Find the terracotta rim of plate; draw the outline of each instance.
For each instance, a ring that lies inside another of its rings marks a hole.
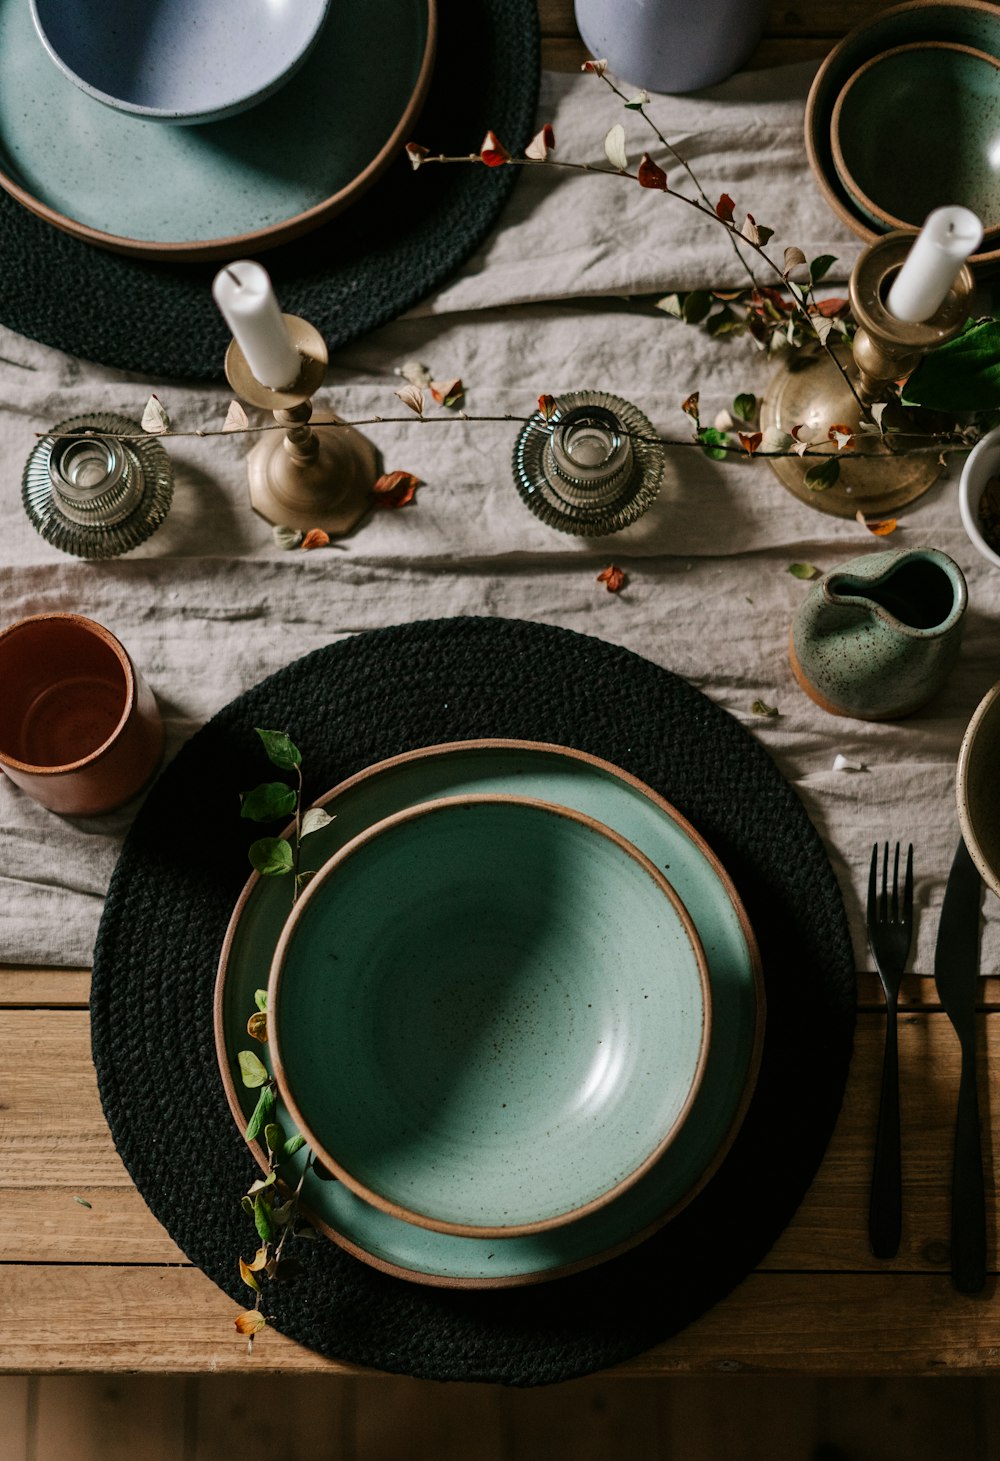
[[[55,621],[85,630],[90,636],[101,639],[115,655],[123,671],[125,682],[125,699],[122,714],[108,737],[92,751],[73,762],[55,766],[39,765],[22,761],[0,750],[0,766],[7,766],[34,777],[51,777],[68,775],[95,764],[111,751],[133,711],[136,693],[135,673],[127,652],[114,635],[97,622],[75,613],[49,612],[26,617],[0,631],[0,643],[28,626],[48,621]]]
[[[502,793],[479,793],[436,798],[396,812],[365,829],[341,848],[316,872],[286,920],[272,959],[268,987],[268,1046],[278,1089],[301,1134],[328,1170],[370,1205],[413,1225],[460,1237],[505,1238],[528,1236],[560,1228],[594,1213],[627,1191],[663,1157],[682,1129],[702,1084],[710,1047],[712,996],[707,960],[698,932],[681,898],[660,869],[623,836],[587,814],[536,798]],[[462,808],[483,806],[529,808],[585,828],[624,852],[670,902],[694,955],[701,991],[701,1028],[697,1060],[685,1097],[671,1124],[639,1164],[598,1196],[546,1218],[520,1223],[461,1223],[406,1207],[363,1183],[327,1148],[310,1125],[291,1090],[281,1052],[277,1014],[279,990],[289,944],[308,907],[347,861],[397,827]]]
[[[42,202],[0,168],[0,186],[33,214],[66,233],[113,252],[144,259],[181,263],[218,260],[251,250],[262,251],[293,240],[315,228],[347,207],[375,181],[397,154],[427,96],[433,72],[437,38],[437,0],[423,0],[427,7],[427,32],[421,66],[413,92],[391,134],[378,153],[361,172],[337,192],[303,212],[266,227],[237,235],[203,241],[149,242],[103,232],[75,220]]]
[[[960,748],[956,770],[956,800],[961,832],[970,855],[984,881],[994,894],[1000,897],[1000,872],[989,864],[983,854],[969,810],[967,781],[969,765],[975,741],[982,723],[989,715],[1000,695],[1000,681],[997,681],[980,700],[964,733]]]
[[[804,122],[804,141],[808,162],[825,201],[837,217],[858,237],[869,244],[884,236],[851,210],[834,189],[822,164],[815,139],[821,119],[818,115],[820,92],[829,73],[848,44],[888,18],[929,8],[978,11],[1000,21],[1000,11],[991,0],[910,0],[883,10],[856,25],[825,57],[811,84],[806,103]],[[997,247],[974,255],[967,261],[971,267],[991,265],[1000,261],[1000,239]],[[987,242],[995,241],[987,234]],[[907,229],[915,233],[920,230]]]
[[[870,197],[856,179],[844,156],[840,141],[840,119],[851,90],[860,79],[880,65],[900,55],[918,52],[956,52],[986,63],[1000,77],[1000,59],[974,47],[962,43],[943,40],[924,40],[900,44],[871,57],[853,72],[841,89],[834,105],[830,123],[830,142],[835,168],[846,188],[862,206],[878,217],[885,225],[887,231],[916,229],[922,225],[901,219],[889,213]],[[986,240],[1000,231],[1000,217],[983,226]]]
[[[377,762],[346,779],[312,803],[319,808],[366,780],[402,764],[467,751],[490,750],[539,751],[564,756],[596,768],[633,788],[665,814],[702,853],[718,880],[738,920],[746,944],[753,978],[756,1014],[753,1040],[743,1090],[724,1137],[696,1181],[654,1220],[615,1244],[558,1267],[502,1277],[460,1277],[428,1273],[396,1264],[354,1242],[317,1217],[305,1203],[299,1209],[322,1235],[363,1263],[393,1277],[433,1287],[478,1290],[531,1286],[592,1268],[638,1246],[678,1214],[705,1188],[728,1154],[745,1119],[756,1086],[763,1053],[766,1019],[766,995],[760,951],[749,918],[728,872],[705,840],[681,813],[643,781],[603,758],[564,745],[507,738],[478,738],[423,747]],[[230,1112],[241,1137],[248,1119],[240,1103],[225,1041],[224,998],[229,958],[243,911],[262,875],[254,871],[248,878],[229,920],[217,968],[213,1004],[216,1058]],[[261,1171],[269,1170],[267,1152],[259,1139],[247,1143]],[[282,835],[289,835],[294,824],[289,824]]]

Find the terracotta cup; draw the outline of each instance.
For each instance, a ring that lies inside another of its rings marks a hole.
[[[154,774],[162,754],[164,736],[162,723],[152,692],[117,639],[98,623],[76,614],[48,613],[25,618],[0,632],[0,767],[23,791],[54,812],[71,815],[91,815],[112,811],[134,796]]]

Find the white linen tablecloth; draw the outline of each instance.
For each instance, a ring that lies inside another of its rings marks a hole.
[[[800,794],[831,855],[847,903],[859,967],[868,964],[862,912],[872,840],[914,841],[918,930],[914,967],[931,972],[938,911],[958,832],[953,770],[962,732],[980,696],[1000,675],[1000,578],[971,548],[959,522],[956,466],[906,517],[886,547],[936,546],[955,558],[969,577],[970,603],[961,660],[945,691],[917,716],[893,725],[829,718],[798,690],[786,659],[788,627],[808,587],[786,572],[794,560],[824,569],[882,546],[857,524],[821,515],[787,495],[763,461],[714,463],[692,448],[670,448],[661,497],[644,519],[612,539],[578,540],[541,525],[519,501],[510,473],[514,423],[388,424],[368,429],[391,469],[406,468],[425,480],[414,506],[370,515],[354,534],[328,550],[283,552],[247,503],[244,436],[168,441],[177,476],[174,504],[166,524],[140,550],[110,563],[77,562],[44,544],[23,514],[18,483],[36,433],[80,412],[112,409],[137,419],[154,388],[179,429],[220,426],[231,394],[227,389],[131,378],[0,330],[0,443],[6,486],[0,500],[0,625],[45,609],[82,611],[119,635],[157,693],[168,729],[168,756],[221,705],[313,647],[365,629],[427,617],[476,614],[530,618],[617,642],[684,676],[754,730]],[[439,378],[462,377],[468,413],[529,415],[540,392],[604,388],[630,399],[670,437],[690,434],[679,403],[696,388],[708,421],[739,392],[763,393],[771,368],[747,338],[715,342],[636,296],[744,282],[723,232],[676,200],[616,179],[530,168],[494,235],[454,281],[409,316],[338,352],[317,404],[350,418],[397,413],[395,368],[416,357]],[[808,171],[801,139],[804,101],[813,64],[745,74],[696,97],[655,98],[651,108],[661,128],[691,161],[710,199],[725,191],[777,234],[770,248],[777,259],[786,243],[839,257],[829,279],[844,280],[859,247],[829,213]],[[52,816],[0,777],[0,962],[78,966],[89,963],[104,893],[135,806],[102,819],[76,820]],[[594,77],[545,74],[539,120],[553,122],[560,157],[600,163],[605,131],[622,119],[633,159],[656,140]],[[986,895],[983,971],[1000,970],[1000,904]],[[610,595],[595,575],[614,560],[629,573],[624,592]],[[833,770],[838,752],[867,768],[859,773]],[[781,711],[773,720],[752,714],[758,697]],[[674,187],[680,170],[662,157]]]

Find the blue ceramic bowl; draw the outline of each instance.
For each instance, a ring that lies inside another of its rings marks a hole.
[[[530,799],[470,795],[431,802],[388,818],[352,841],[315,875],[288,920],[274,955],[269,991],[269,1048],[283,1100],[321,1162],[368,1202],[412,1223],[457,1235],[511,1237],[563,1225],[604,1205],[650,1170],[678,1134],[698,1090],[708,1052],[710,997],[706,960],[693,923],[665,877],[632,844],[582,814]]]
[[[918,0],[881,11],[856,27],[828,54],[817,72],[807,100],[805,118],[805,144],[809,162],[826,202],[846,226],[862,240],[871,242],[889,229],[877,227],[862,213],[839,177],[832,153],[831,132],[832,114],[841,90],[855,72],[869,60],[899,46],[926,41],[944,41],[972,47],[1000,59],[1000,8],[988,0]],[[1000,263],[1000,239],[990,234],[970,261],[973,266],[991,266]]]
[[[859,210],[879,230],[920,228],[930,212],[939,207],[957,205],[971,209],[982,221],[986,232],[1000,225],[1000,60],[972,47],[937,41],[916,43],[891,49],[863,64],[843,88],[834,107],[831,125],[831,144],[837,173]]]
[[[219,119],[238,113],[271,95],[292,76],[316,43],[331,0],[219,0],[30,0],[33,21],[47,53],[60,69],[86,93],[113,108],[145,119],[187,124]]]

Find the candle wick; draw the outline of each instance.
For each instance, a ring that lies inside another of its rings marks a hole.
[[[235,274],[231,268],[225,266],[224,271],[233,281],[238,287],[242,287],[242,282],[237,274]]]

